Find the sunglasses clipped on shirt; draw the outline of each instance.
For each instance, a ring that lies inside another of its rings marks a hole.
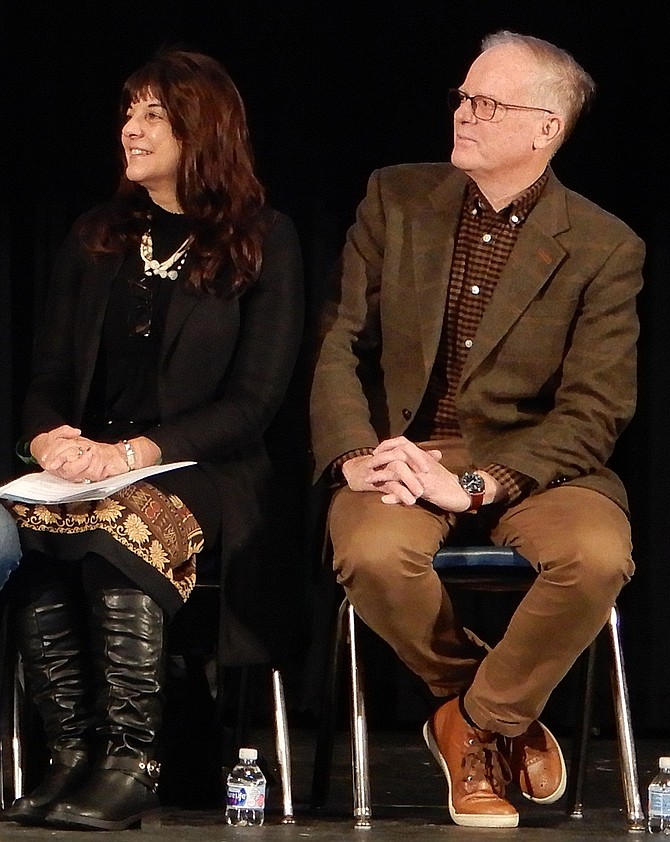
[[[136,336],[149,337],[152,328],[153,312],[154,287],[155,279],[151,276],[144,275],[138,280],[129,280],[129,286],[136,303],[129,314],[128,320],[129,332],[130,337]]]

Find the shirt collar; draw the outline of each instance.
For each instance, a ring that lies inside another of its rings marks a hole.
[[[511,224],[516,226],[523,223],[536,204],[548,180],[549,170],[545,170],[539,178],[507,206],[499,211],[498,215]],[[495,214],[490,204],[474,181],[469,179],[464,205],[464,211],[473,216],[478,216],[483,213]]]

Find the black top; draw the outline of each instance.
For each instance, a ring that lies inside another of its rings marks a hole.
[[[145,274],[138,247],[129,252],[114,280],[104,322],[102,338],[84,421],[84,432],[90,436],[116,441],[120,438],[138,434],[155,424],[159,416],[157,388],[159,357],[166,317],[174,285],[186,281],[189,269],[188,257],[176,280]],[[154,258],[161,263],[178,249],[190,232],[190,220],[183,215],[170,213],[153,203],[149,214]],[[142,325],[148,327],[148,331],[141,332]]]

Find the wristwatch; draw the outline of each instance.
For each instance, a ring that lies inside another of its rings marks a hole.
[[[459,483],[464,490],[469,494],[471,499],[470,506],[465,513],[476,513],[483,503],[485,491],[485,483],[484,479],[479,473],[472,471],[465,471],[459,478]]]

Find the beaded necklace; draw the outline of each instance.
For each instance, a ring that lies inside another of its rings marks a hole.
[[[153,257],[153,243],[150,229],[142,235],[139,248],[140,253],[144,266],[144,274],[147,276],[155,275],[172,280],[176,280],[182,267],[183,267],[192,239],[192,235],[188,236],[172,255],[162,262],[157,261]]]

